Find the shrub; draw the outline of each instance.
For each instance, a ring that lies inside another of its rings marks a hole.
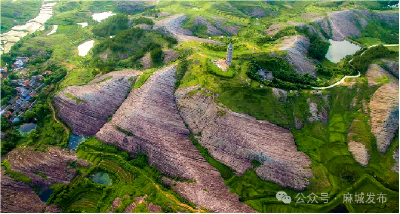
[[[162,64],[163,60],[163,53],[161,49],[162,48],[156,48],[152,50],[151,49],[150,56],[152,63],[154,66]]]

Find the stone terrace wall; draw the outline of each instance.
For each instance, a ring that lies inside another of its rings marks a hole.
[[[175,103],[174,90],[174,84],[176,80],[175,71],[176,73],[175,65],[164,68],[154,73],[146,82],[142,87],[131,92],[128,97],[112,118],[110,122],[106,123],[96,135],[97,138],[109,144],[114,144],[134,155],[137,151],[142,151],[148,154],[150,164],[155,165],[163,173],[172,177],[178,177],[197,181],[192,183],[182,182],[178,182],[174,188],[175,191],[186,199],[213,212],[255,212],[250,207],[240,202],[238,196],[229,192],[229,188],[224,183],[219,172],[214,168],[204,159],[190,140],[188,136],[190,132],[185,126],[179,114]],[[118,127],[132,134],[128,135],[114,127]]]

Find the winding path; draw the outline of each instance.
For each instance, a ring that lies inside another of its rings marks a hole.
[[[334,87],[343,83],[346,78],[356,78],[361,76],[360,72],[358,72],[358,74],[354,76],[344,76],[342,79],[335,83],[329,86],[323,87],[312,87],[312,89],[316,89],[320,90],[327,89]],[[365,51],[372,47],[378,46],[381,44],[378,44],[374,45],[367,47],[367,49],[362,53],[361,54],[362,56],[365,52]],[[399,46],[399,44],[388,44],[386,45],[382,45],[386,47],[395,46]],[[352,67],[351,63],[354,58],[352,59],[348,62]]]

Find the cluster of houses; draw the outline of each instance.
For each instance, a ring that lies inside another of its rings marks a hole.
[[[11,122],[16,122],[20,120],[24,116],[25,112],[32,109],[36,103],[36,100],[32,102],[32,97],[36,96],[45,85],[43,79],[44,81],[44,75],[36,75],[29,77],[31,78],[26,77],[28,70],[23,66],[28,62],[29,58],[25,57],[17,57],[15,62],[12,66],[12,71],[21,73],[21,78],[12,80],[9,81],[14,85],[17,92],[17,96],[13,98],[6,104],[2,103],[1,110],[1,116],[5,117]],[[52,71],[46,71],[45,74],[50,74]]]
[[[27,69],[24,70],[25,66],[29,60],[29,58],[27,57],[16,57],[16,58],[15,62],[11,65],[11,72],[21,72],[25,74],[26,76],[26,73]],[[0,76],[1,78],[5,78],[8,72],[8,68],[6,67],[1,67],[0,70]]]

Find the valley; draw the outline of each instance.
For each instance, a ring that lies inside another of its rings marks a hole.
[[[2,179],[1,212],[209,212],[238,213],[267,212],[356,212],[399,213],[399,176],[398,172],[399,128],[399,27],[398,2],[386,1],[353,2],[311,1],[161,1],[50,1],[21,6],[21,16],[12,21],[8,13],[2,14],[1,73],[1,157]],[[1,10],[18,12],[18,2],[2,1]],[[366,195],[363,202],[356,203],[355,196],[361,192]],[[367,203],[367,194],[374,194],[374,203]],[[287,193],[285,200],[278,199],[277,192]],[[345,200],[350,195],[354,196],[353,202]],[[28,9],[35,15],[25,15]]]

